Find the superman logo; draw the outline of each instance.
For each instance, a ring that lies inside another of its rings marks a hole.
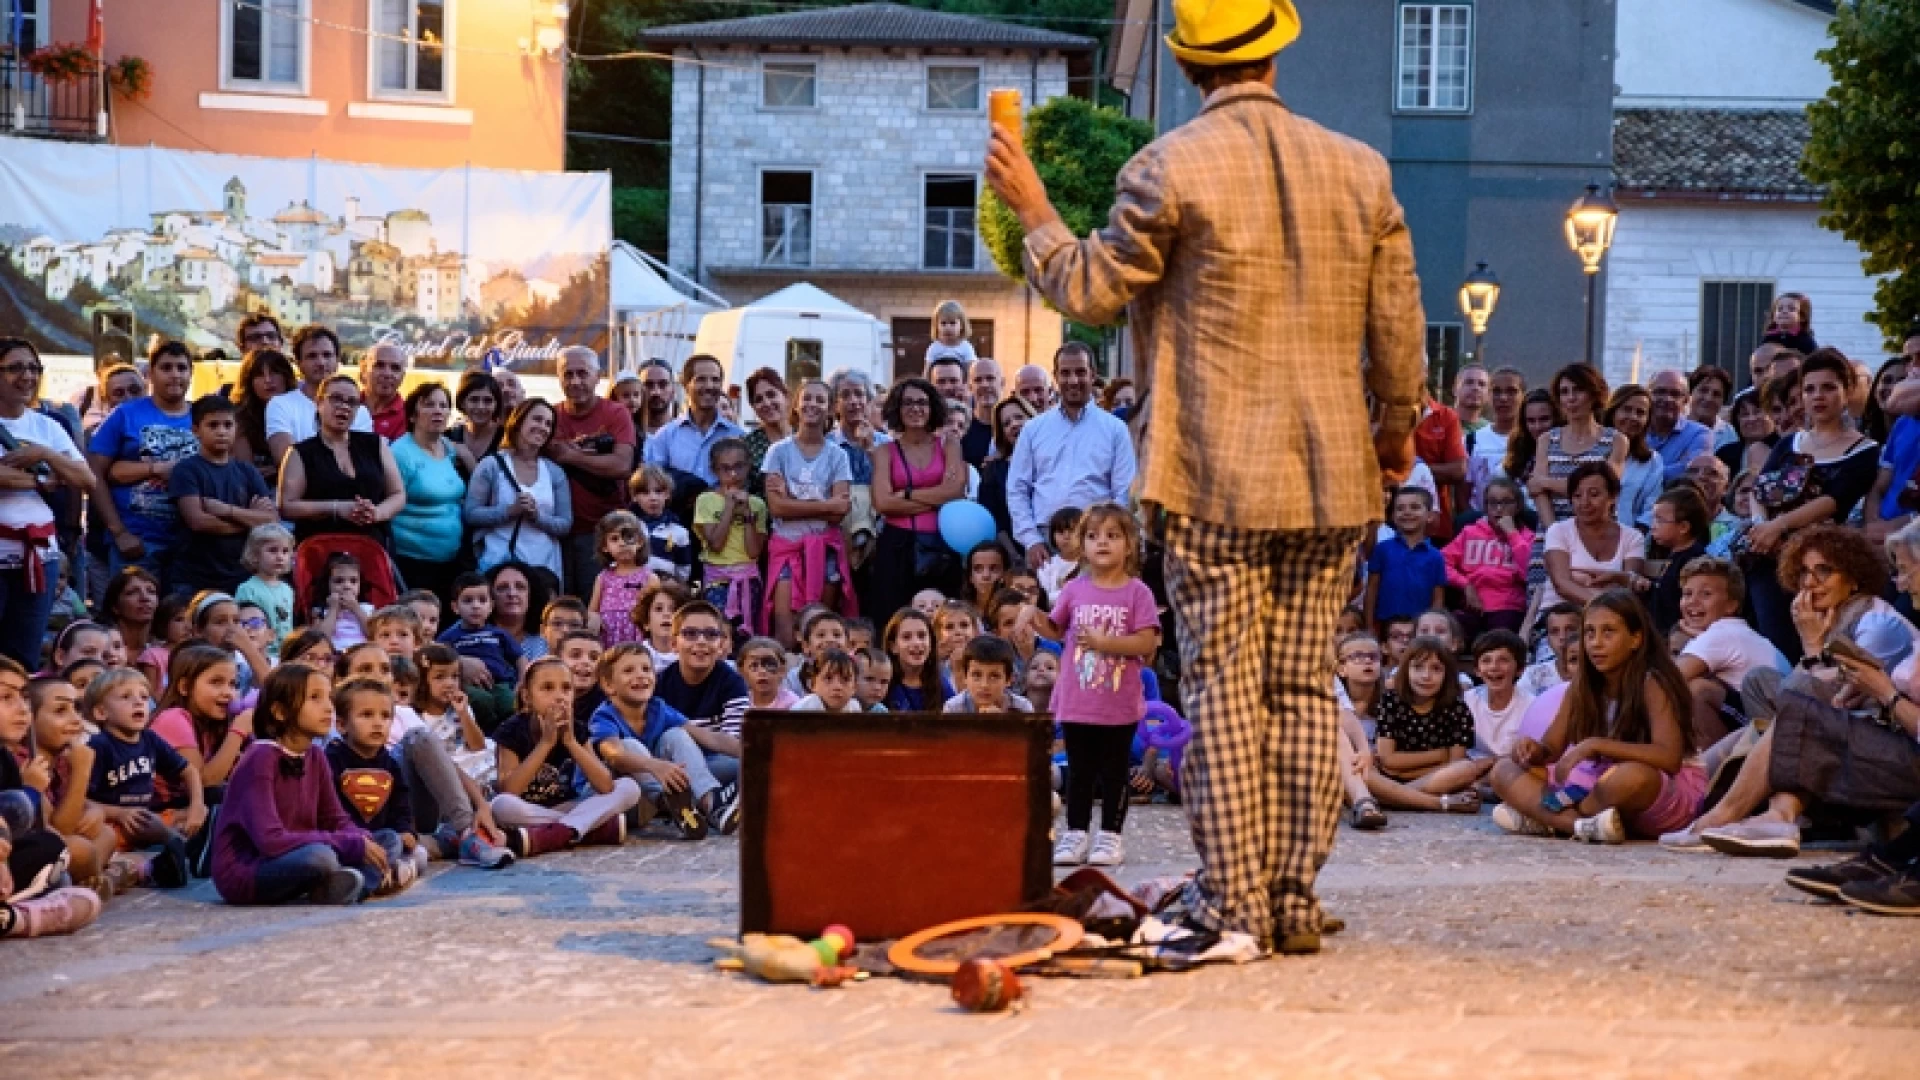
[[[377,769],[358,769],[345,771],[339,779],[342,795],[363,820],[370,820],[377,816],[388,801],[393,791],[393,778],[388,772]]]

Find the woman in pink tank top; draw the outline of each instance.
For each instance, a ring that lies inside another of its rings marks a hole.
[[[885,520],[872,561],[870,604],[863,598],[863,607],[876,624],[884,624],[897,610],[908,605],[914,592],[931,587],[953,596],[958,579],[960,561],[939,538],[938,513],[941,506],[964,495],[968,472],[959,450],[935,434],[943,427],[949,408],[929,381],[917,376],[899,381],[886,398],[883,417],[895,440],[876,448],[872,503]]]

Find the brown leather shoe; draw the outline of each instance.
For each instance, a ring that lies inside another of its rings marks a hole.
[[[1321,950],[1321,935],[1309,932],[1283,934],[1278,941],[1276,951],[1283,956],[1304,956],[1318,954]]]

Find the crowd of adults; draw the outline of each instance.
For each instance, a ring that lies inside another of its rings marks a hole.
[[[747,373],[737,392],[758,423],[742,428],[720,363],[697,355],[676,371],[659,361],[612,381],[592,349],[567,348],[559,361],[560,401],[527,398],[511,370],[466,371],[455,384],[425,378],[403,393],[409,362],[402,348],[380,344],[360,351],[353,371],[337,333],[315,324],[288,335],[270,315],[254,314],[238,328],[239,373],[213,396],[231,404],[232,438],[216,455],[203,454],[194,419],[195,353],[180,342],[159,342],[141,367],[113,362],[70,403],[41,399],[42,361],[25,339],[0,342],[0,423],[16,443],[0,461],[0,651],[38,669],[49,632],[81,609],[117,621],[107,592],[133,566],[151,576],[158,599],[212,589],[232,594],[248,576],[239,554],[252,527],[282,521],[300,546],[303,582],[338,535],[367,538],[389,557],[395,588],[428,589],[452,612],[452,582],[462,572],[513,564],[538,580],[544,597],[589,597],[604,567],[595,526],[613,512],[632,509],[648,466],[673,481],[669,514],[692,526],[700,494],[719,488],[715,447],[744,443],[752,496],[768,492],[768,451],[797,433],[803,391],[770,368]],[[862,372],[840,371],[824,386],[823,437],[846,462],[847,508],[826,518],[844,543],[845,606],[881,623],[927,587],[958,595],[964,559],[939,540],[939,510],[952,500],[977,499],[991,514],[1009,562],[1037,570],[1050,559],[1047,524],[1059,512],[1127,498],[1136,465],[1123,416],[1134,394],[1125,380],[1097,386],[1091,349],[1069,342],[1049,370],[1030,365],[1015,372],[1011,394],[996,361],[935,360],[924,373],[881,389]],[[291,618],[303,624],[324,599],[301,595]],[[705,545],[682,574],[699,586]],[[774,472],[773,489],[790,495],[797,478]]]

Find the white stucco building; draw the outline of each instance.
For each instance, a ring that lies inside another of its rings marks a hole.
[[[995,87],[1019,87],[1027,107],[1067,94],[1072,64],[1091,87],[1093,41],[1081,36],[889,4],[863,5],[660,27],[646,39],[686,62],[674,64],[670,258],[673,268],[741,305],[800,281],[812,282],[892,326],[896,374],[920,373],[934,307],[943,299],[960,299],[973,321],[976,351],[1008,368],[1049,361],[1062,336],[1062,320],[1031,291],[1002,277],[977,239],[976,217],[988,131],[988,92]]]
[[[1838,234],[1818,226],[1820,192],[1801,175],[1798,165],[1809,134],[1804,105],[1823,96],[1831,78],[1816,54],[1826,43],[1832,0],[1618,0],[1614,157],[1620,218],[1607,262],[1604,371],[1615,384],[1663,369],[1718,364],[1746,385],[1748,355],[1759,340],[1772,298],[1782,292],[1803,292],[1812,299],[1816,339],[1876,368],[1885,351],[1882,335],[1863,318],[1873,307],[1874,280],[1862,273],[1860,251]]]

